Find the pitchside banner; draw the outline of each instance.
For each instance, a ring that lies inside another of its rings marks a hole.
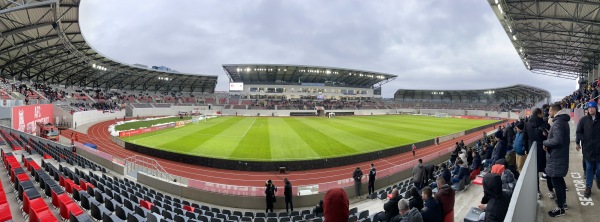
[[[32,133],[36,132],[36,122],[50,123],[54,123],[53,118],[53,104],[40,104],[38,105],[17,106],[12,108],[12,128],[21,131],[28,133]]]

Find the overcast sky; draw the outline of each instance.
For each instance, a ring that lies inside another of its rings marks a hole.
[[[227,0],[151,0],[83,0],[80,9],[81,29],[88,42],[101,54],[121,62],[132,64],[163,65],[182,72],[219,75],[218,91],[227,91],[228,79],[220,65],[253,63],[268,64],[295,64],[340,67],[388,73],[398,75],[397,79],[383,86],[383,97],[390,98],[397,89],[477,89],[525,84],[549,90],[554,99],[561,98],[575,90],[576,81],[534,74],[526,69],[487,2],[480,0],[380,0],[374,1],[352,0]]]

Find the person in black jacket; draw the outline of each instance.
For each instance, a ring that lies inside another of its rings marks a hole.
[[[441,222],[443,218],[441,205],[439,203],[433,196],[431,188],[427,187],[426,187],[422,189],[422,197],[424,201],[424,207],[421,211],[422,217],[424,222]]]
[[[284,178],[284,195],[286,207],[286,212],[288,212],[289,214],[288,207],[289,205],[289,210],[293,211],[292,192],[292,186],[288,178]]]
[[[497,174],[493,173],[487,173],[483,178],[483,187],[484,195],[478,208],[485,211],[485,215],[481,215],[485,218],[484,222],[503,222],[507,213],[510,202],[511,197],[507,192],[503,192],[502,187],[502,183],[501,176]]]
[[[275,194],[277,191],[277,187],[273,184],[271,180],[268,180],[265,185],[266,186],[265,191],[266,202],[267,204],[266,212],[273,212],[273,207],[275,200]]]
[[[368,192],[370,196],[373,192],[374,194],[374,184],[376,176],[376,170],[373,163],[371,163],[371,168],[369,172],[368,185]]]
[[[314,212],[315,216],[321,214],[323,214],[324,210],[323,212],[323,200],[320,200],[319,204],[313,209],[313,214]]]
[[[570,132],[569,124],[570,116],[569,110],[563,110],[560,103],[555,103],[550,108],[550,114],[553,118],[553,123],[548,134],[548,139],[543,141],[544,150],[546,151],[546,173],[553,185],[557,201],[557,207],[548,212],[549,217],[553,217],[565,215],[565,211],[564,207],[566,203],[566,186],[564,178],[568,174],[569,158]]]
[[[399,194],[398,189],[393,189],[391,192],[392,196],[388,201],[388,202],[384,204],[384,212],[380,212],[376,214],[373,218],[375,222],[382,221],[391,221],[393,217],[397,216],[399,214],[398,203],[402,197],[403,196]]]
[[[597,111],[598,107],[596,102],[589,102],[585,105],[587,106],[588,114],[579,120],[576,132],[576,146],[577,152],[583,148],[583,155],[586,166],[586,187],[584,195],[588,199],[591,195],[591,188],[593,184],[593,179],[596,178],[596,185],[600,190],[600,119],[598,118]]]
[[[523,133],[523,141],[528,148],[531,148],[534,142],[536,142],[537,152],[538,157],[536,161],[537,165],[538,173],[545,172],[546,162],[546,157],[545,152],[543,149],[543,142],[546,138],[545,132],[550,128],[549,124],[543,120],[544,114],[542,110],[538,108],[533,110],[528,122],[525,125]],[[539,186],[539,179],[535,181],[537,181],[538,191],[538,198],[540,198],[541,194]],[[551,182],[546,185],[551,186]],[[551,192],[553,189],[548,188]]]
[[[363,174],[359,167],[357,167],[353,173],[353,178],[355,182],[355,191],[356,195],[359,199],[362,198],[361,195],[361,187],[362,183],[361,182]]]
[[[423,204],[423,200],[421,195],[415,186],[412,186],[410,190],[408,191],[407,191],[409,195],[405,195],[409,197],[410,197],[409,202],[410,209],[415,208],[421,211],[424,206]]]

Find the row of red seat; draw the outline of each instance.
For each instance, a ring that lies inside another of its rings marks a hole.
[[[18,192],[17,197],[17,201],[22,201],[22,208],[25,218],[27,214],[30,222],[45,221],[58,221],[52,213],[37,190],[33,188],[33,184],[15,157],[12,153],[5,153],[2,150],[2,160],[7,171],[10,172],[10,178],[15,187]]]
[[[0,180],[0,221],[7,221],[12,220],[12,215],[10,209],[10,205],[9,205],[6,197],[6,193],[3,188],[2,182]]]

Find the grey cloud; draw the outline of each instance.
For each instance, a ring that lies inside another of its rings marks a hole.
[[[486,1],[470,0],[437,1],[433,0],[386,0],[376,1],[342,0],[323,1],[315,0],[299,0],[279,1],[275,0],[195,1],[191,0],[173,1],[160,0],[146,1],[137,0],[121,1],[112,0],[94,1],[82,1],[80,12],[83,32],[89,42],[104,55],[126,63],[142,63],[148,65],[164,65],[183,72],[206,74],[218,74],[220,78],[217,90],[227,91],[227,78],[219,65],[231,63],[271,63],[300,64],[343,67],[390,73],[400,75],[396,80],[383,86],[383,97],[391,97],[398,88],[442,89],[475,89],[506,86],[517,84],[527,84],[550,90],[553,96],[565,96],[573,91],[576,82],[533,74],[526,70],[519,57]]]

